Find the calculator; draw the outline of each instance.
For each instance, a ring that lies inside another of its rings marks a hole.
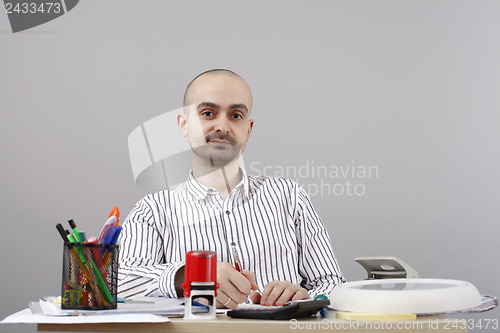
[[[289,320],[294,318],[307,317],[315,314],[322,309],[328,307],[331,302],[327,299],[320,299],[316,300],[292,301],[280,307],[270,307],[266,309],[266,307],[260,307],[257,309],[247,308],[249,309],[239,309],[228,311],[227,315],[233,318],[260,319],[275,320]]]

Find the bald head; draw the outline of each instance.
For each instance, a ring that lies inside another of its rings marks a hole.
[[[243,151],[252,131],[253,121],[250,117],[252,105],[252,98],[249,86],[240,76],[231,71],[218,69],[205,72],[199,75],[189,83],[184,96],[184,113],[178,115],[178,125],[182,135],[188,138],[195,160],[204,161],[212,167],[217,166],[224,166],[237,160]]]
[[[221,77],[218,79],[222,79],[225,77],[230,78],[235,81],[239,81],[238,84],[245,86],[248,91],[246,92],[250,99],[249,112],[251,109],[251,92],[249,87],[245,80],[237,74],[230,70],[226,69],[213,69],[204,72],[196,76],[187,86],[184,95],[183,103],[184,107],[185,107],[194,103],[193,98],[199,88],[200,89]]]

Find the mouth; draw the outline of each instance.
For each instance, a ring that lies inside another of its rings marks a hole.
[[[207,141],[210,143],[219,144],[232,144],[228,141],[219,139],[215,139]]]

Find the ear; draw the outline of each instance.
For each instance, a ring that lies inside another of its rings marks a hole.
[[[249,127],[247,135],[247,141],[248,141],[252,132],[254,121],[255,120],[251,119],[249,121]]]
[[[188,133],[188,129],[187,116],[185,113],[179,113],[177,117],[178,126],[182,135],[185,137],[187,137]]]

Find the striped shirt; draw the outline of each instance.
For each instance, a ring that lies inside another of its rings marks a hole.
[[[218,190],[201,185],[190,174],[189,179],[174,190],[167,190],[149,194],[137,203],[124,222],[120,238],[119,296],[123,297],[154,296],[177,297],[174,281],[175,273],[184,265],[186,252],[193,250],[206,250],[216,252],[218,261],[234,264],[231,253],[231,242],[237,243],[242,269],[253,271],[261,292],[266,284],[275,280],[292,282],[308,290],[311,297],[321,294],[328,295],[336,284],[345,282],[332,251],[328,234],[323,223],[315,211],[307,194],[297,183],[287,179],[247,176],[242,169],[242,181],[234,188],[229,196],[223,199]]]

